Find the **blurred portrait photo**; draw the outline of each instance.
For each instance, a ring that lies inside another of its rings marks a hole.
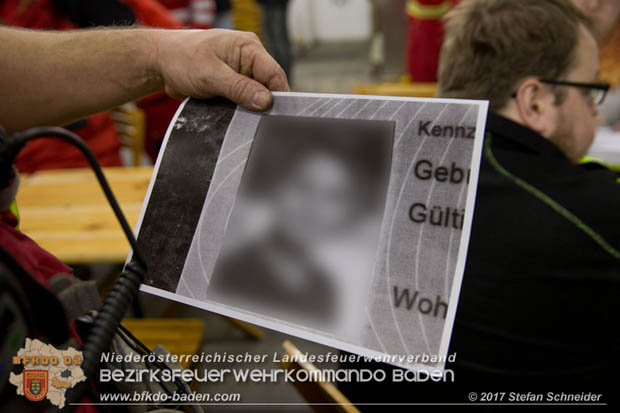
[[[262,116],[256,132],[226,229],[226,233],[206,293],[211,300],[269,317],[327,333],[359,330],[373,274],[390,173],[393,145],[394,123],[390,121],[361,120],[283,116]]]

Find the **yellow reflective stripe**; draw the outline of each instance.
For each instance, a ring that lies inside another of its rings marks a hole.
[[[441,4],[435,5],[427,5],[421,4],[416,0],[408,0],[407,5],[407,12],[411,17],[423,19],[438,19],[440,18],[449,11],[452,5],[450,0],[445,1]]]
[[[580,164],[591,163],[596,163],[601,165],[615,172],[619,172],[620,174],[620,164],[611,164],[604,161],[598,158],[590,156],[591,155],[585,155],[579,162]]]
[[[603,161],[600,159],[589,155],[585,155],[582,159],[579,160],[579,164],[583,164],[593,162],[603,164]]]
[[[14,200],[11,205],[10,207],[10,211],[17,219],[18,224],[17,224],[16,228],[19,228],[19,212],[16,200]]]

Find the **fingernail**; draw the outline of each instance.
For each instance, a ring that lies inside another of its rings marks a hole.
[[[259,91],[255,93],[253,98],[253,102],[252,102],[256,109],[264,109],[268,106],[270,99],[270,95],[268,92],[264,91]]]

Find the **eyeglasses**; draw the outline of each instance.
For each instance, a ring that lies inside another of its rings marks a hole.
[[[601,105],[605,99],[610,87],[609,83],[586,83],[580,82],[560,81],[556,80],[540,79],[540,81],[547,84],[560,86],[575,87],[580,88],[589,93],[587,96],[592,99],[592,102],[598,105]]]

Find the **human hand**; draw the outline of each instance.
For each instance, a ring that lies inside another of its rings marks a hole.
[[[159,30],[153,32],[155,44],[154,64],[163,84],[165,92],[172,97],[177,98],[191,97],[204,98],[223,96],[251,110],[266,110],[272,105],[272,96],[270,91],[289,91],[289,85],[284,71],[266,51],[257,36],[253,33],[228,30],[213,29],[209,30]]]

